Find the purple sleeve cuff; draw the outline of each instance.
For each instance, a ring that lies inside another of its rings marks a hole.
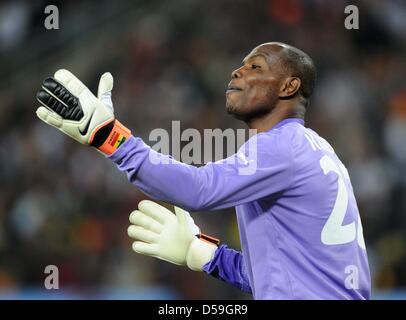
[[[203,271],[212,276],[236,287],[245,292],[252,293],[248,278],[246,272],[242,254],[239,252],[229,248],[225,245],[221,245],[216,251],[213,259],[209,262],[203,267]]]

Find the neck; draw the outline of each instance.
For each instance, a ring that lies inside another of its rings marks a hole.
[[[297,118],[304,119],[305,113],[305,107],[299,103],[298,105],[290,106],[277,105],[271,112],[262,116],[258,118],[251,119],[247,124],[250,129],[255,129],[259,132],[264,132],[269,130],[277,124],[282,121],[288,118]]]

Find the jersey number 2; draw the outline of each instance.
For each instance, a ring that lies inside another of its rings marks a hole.
[[[328,219],[321,232],[321,240],[324,245],[337,245],[349,243],[353,241],[357,238],[358,245],[365,250],[365,245],[361,221],[359,214],[357,224],[358,228],[356,228],[356,222],[354,221],[348,224],[344,225],[343,224],[348,205],[348,194],[344,179],[344,175],[349,179],[346,168],[340,163],[341,170],[331,157],[324,155],[320,161],[320,165],[325,175],[326,175],[332,172],[336,173],[338,177],[338,186],[337,197],[332,211]]]

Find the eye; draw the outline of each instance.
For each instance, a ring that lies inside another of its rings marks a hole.
[[[262,67],[256,64],[252,64],[251,68],[254,69],[259,69]]]

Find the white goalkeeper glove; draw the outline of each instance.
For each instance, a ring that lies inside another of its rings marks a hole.
[[[154,257],[179,265],[186,265],[191,269],[197,271],[202,271],[204,265],[212,259],[219,243],[217,239],[201,234],[199,228],[197,227],[187,211],[175,206],[175,216],[171,211],[153,201],[145,200],[139,203],[138,210],[133,211],[129,217],[131,224],[128,229],[128,235],[135,240],[131,248],[136,252],[145,255]]]
[[[114,111],[111,99],[111,91],[113,87],[113,76],[109,73],[105,73],[101,76],[98,89],[98,97],[94,96],[92,92],[77,78],[69,71],[62,69],[56,72],[53,77],[46,78],[42,83],[42,87],[37,93],[37,100],[43,105],[37,109],[36,113],[39,118],[46,123],[55,127],[79,142],[86,145],[90,145],[109,155],[113,153],[131,134],[130,130],[124,127],[114,116]]]

